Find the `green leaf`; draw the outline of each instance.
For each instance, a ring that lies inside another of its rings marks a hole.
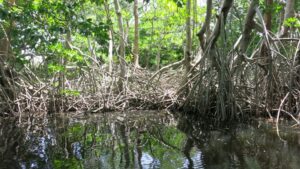
[[[55,64],[49,64],[48,67],[49,72],[52,73],[56,73],[61,72],[65,70],[64,66]]]
[[[62,90],[61,89],[60,94],[63,94],[67,96],[80,96],[80,92],[76,90],[72,90],[64,89],[66,90]]]
[[[289,18],[284,21],[284,25],[288,27],[297,27],[297,29],[300,25],[300,22],[298,18],[294,17],[291,17]]]

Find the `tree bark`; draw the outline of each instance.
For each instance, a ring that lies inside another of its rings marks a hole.
[[[202,50],[204,50],[206,45],[205,46],[206,42],[204,36],[205,33],[208,32],[209,32],[210,26],[209,27],[211,18],[212,10],[212,0],[207,0],[206,4],[207,4],[206,10],[206,14],[205,21],[201,29],[197,34],[198,37],[200,42],[200,47],[201,45]]]
[[[231,7],[232,7],[233,1],[234,0],[224,0],[221,8],[219,14],[219,16],[217,16],[217,22],[216,24],[213,32],[209,39],[210,39],[210,46],[213,47],[214,47],[215,44],[218,39],[221,32],[221,23],[224,23],[225,26],[227,16]]]
[[[288,37],[289,35],[289,27],[285,25],[285,21],[286,21],[290,18],[295,16],[294,9],[295,1],[293,0],[287,0],[285,4],[285,8],[283,16],[283,20],[281,24],[281,29],[279,35],[280,38]],[[292,70],[290,76],[289,92],[292,92],[294,89],[299,87],[299,76],[300,68],[296,69],[296,73],[295,74]],[[288,100],[288,107],[290,108],[287,110],[291,112],[296,110],[293,110],[293,105],[296,105],[296,101],[293,96],[294,95],[289,95]],[[295,54],[294,59],[292,67],[295,68],[299,67],[299,51],[296,51],[296,56]],[[300,49],[298,45],[296,49]]]
[[[281,32],[280,33],[280,37],[287,37],[288,35],[288,33],[289,27],[284,24],[284,21],[285,21],[289,18],[294,17],[294,7],[295,1],[293,0],[287,0],[286,3],[285,9],[284,12],[284,19],[283,23],[282,24]]]
[[[182,86],[184,86],[184,95],[187,95],[189,91],[189,86],[185,84],[189,81],[188,80],[189,75],[192,65],[191,67],[191,62],[192,44],[192,40],[191,23],[191,0],[187,0],[186,5],[186,15],[187,13],[186,22],[186,43],[184,49],[184,54],[183,65],[185,69],[185,74],[182,81]]]
[[[113,32],[111,28],[109,30],[109,39],[108,54],[108,69],[109,73],[112,73],[113,67]]]
[[[160,68],[161,52],[161,50],[158,46],[158,50],[156,56],[156,70],[158,71]]]
[[[232,83],[231,76],[229,72],[229,66],[226,61],[227,58],[222,58],[223,56],[218,55],[218,53],[216,47],[216,43],[219,37],[225,28],[226,23],[226,19],[228,15],[229,11],[233,4],[233,0],[224,0],[218,16],[217,17],[217,22],[215,26],[214,30],[211,36],[210,35],[209,43],[206,48],[207,51],[209,51],[209,55],[212,62],[212,66],[217,70],[218,76],[218,81],[219,89],[215,92],[219,93],[216,102],[216,111],[219,115],[219,118],[223,121],[227,118],[233,116],[231,115],[235,113],[234,111],[234,107],[235,105],[232,90]],[[227,113],[232,114],[228,116],[227,117]],[[226,107],[223,105],[227,105]]]
[[[248,9],[247,15],[245,20],[244,27],[242,35],[242,37],[239,48],[240,52],[243,54],[246,50],[250,42],[251,37],[251,33],[254,28],[255,28],[255,24],[254,20],[253,20],[256,13],[256,11],[255,9],[257,8],[258,2],[257,0],[252,0],[250,5]]]
[[[271,8],[272,10],[273,0],[265,0],[266,11],[265,11],[264,15],[264,19],[266,27],[267,30],[270,31],[272,27],[272,14],[273,10],[272,12]]]
[[[114,0],[115,11],[116,11],[117,16],[118,20],[119,34],[119,53],[120,71],[120,78],[118,82],[118,88],[120,92],[123,91],[124,87],[124,83],[126,72],[125,52],[125,34],[123,24],[123,20],[120,8],[119,2],[118,0]]]
[[[220,35],[222,27],[220,26],[226,24],[226,19],[230,9],[232,7],[233,1],[234,0],[224,0],[218,16],[217,17],[217,22],[214,28],[213,32],[209,38],[209,41],[207,45],[205,50],[209,49],[210,56],[212,60],[213,64],[213,66],[218,70],[216,71],[221,72],[220,67],[217,60],[215,52],[215,44],[217,41]]]
[[[266,90],[266,101],[265,99],[266,105],[266,109],[268,112],[272,109],[273,105],[273,96],[275,93],[275,88],[276,83],[273,76],[274,76],[273,62],[272,58],[272,54],[268,44],[267,40],[265,39],[261,47],[260,52],[261,58],[263,59],[261,65],[260,63],[260,67],[264,70],[264,74],[267,78],[266,86],[265,92]],[[272,28],[272,12],[271,8],[273,4],[273,0],[265,0],[266,12],[265,10],[264,16],[264,20],[266,28],[267,31],[270,32]],[[265,36],[269,36],[267,33]]]
[[[186,23],[186,46],[185,55],[185,59],[184,63],[186,71],[186,75],[188,74],[191,68],[191,63],[190,65],[191,60],[192,48],[192,42],[191,25],[191,0],[187,0],[186,7],[187,14]]]
[[[113,62],[113,29],[111,25],[109,27],[108,33],[109,37],[108,48],[108,70],[111,75],[113,68],[113,66],[112,68]],[[107,20],[108,24],[111,24],[111,17],[110,12],[109,5],[107,1],[107,0],[104,3],[104,5],[106,13]]]
[[[138,0],[134,0],[134,10],[133,8],[134,14],[134,44],[133,48],[134,62],[134,66],[135,68],[139,67],[139,24],[138,7]]]

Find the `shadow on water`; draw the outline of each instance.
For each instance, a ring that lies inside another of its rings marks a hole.
[[[202,169],[269,169],[295,169],[300,168],[300,138],[298,129],[292,129],[286,125],[281,126],[281,136],[286,142],[279,139],[274,128],[271,124],[260,122],[244,125],[239,124],[219,129],[188,116],[181,117],[176,119],[168,113],[148,112],[130,112],[126,113],[101,114],[87,116],[69,115],[57,115],[45,118],[24,119],[22,124],[18,124],[18,119],[0,119],[0,168],[43,169],[62,168],[79,169],[83,168],[92,169],[117,169],[121,168],[152,169],[172,169],[176,168],[185,169],[193,168]]]

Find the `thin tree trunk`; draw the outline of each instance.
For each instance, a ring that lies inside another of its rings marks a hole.
[[[218,53],[216,47],[216,43],[224,29],[225,29],[226,19],[228,15],[229,11],[233,4],[233,0],[224,0],[218,16],[216,25],[212,34],[209,39],[209,41],[207,47],[206,47],[209,52],[209,55],[212,62],[212,66],[217,70],[218,74],[218,83],[219,87],[218,92],[217,90],[218,96],[216,102],[216,112],[220,115],[219,118],[223,121],[227,118],[226,113],[227,112],[231,114],[231,116],[235,113],[234,110],[234,99],[232,95],[232,82],[230,78],[229,71],[229,65],[227,65],[226,61],[223,61],[227,58],[222,58],[222,56],[218,55]],[[227,105],[226,107],[224,106]]]
[[[135,68],[139,67],[139,24],[138,7],[138,0],[134,0],[134,10],[133,8],[134,12],[134,44],[133,48],[134,62],[134,66]]]
[[[151,22],[151,47],[153,50],[154,45],[153,42],[154,37],[153,39],[154,33],[154,21],[155,17],[152,17]],[[146,54],[146,68],[149,68],[150,67],[149,63],[150,65],[151,54]],[[156,12],[156,9],[155,10]]]
[[[217,18],[217,22],[214,28],[213,32],[209,38],[210,42],[209,41],[210,45],[210,46],[207,47],[214,47],[215,44],[218,39],[221,32],[221,27],[222,23],[226,24],[226,19],[230,9],[232,7],[233,1],[234,0],[226,0],[224,1],[223,2],[222,7],[221,7],[219,16]]]
[[[263,68],[265,72],[265,76],[267,76],[266,87],[266,108],[268,112],[272,109],[273,103],[273,95],[275,91],[275,82],[273,78],[273,67],[272,54],[268,44],[267,40],[265,40],[261,47],[261,58],[263,58],[263,63],[261,67]],[[272,27],[272,11],[270,7],[273,5],[273,0],[265,0],[265,4],[267,8],[264,14],[264,20],[266,28],[268,32],[271,31]],[[265,35],[268,36],[268,35],[269,34]]]
[[[118,87],[119,91],[123,91],[124,87],[124,83],[126,72],[125,52],[125,34],[123,24],[123,20],[120,8],[119,2],[118,0],[114,0],[114,1],[115,10],[117,15],[118,20],[119,34],[119,53],[120,71],[120,78],[118,82]]]
[[[131,162],[130,155],[129,144],[129,140],[128,135],[127,128],[124,124],[120,124],[119,126],[120,136],[124,146],[123,151],[124,155],[125,165],[124,167],[127,168],[129,168]]]
[[[65,93],[64,95],[65,87],[65,82],[66,78],[65,77],[65,73],[64,71],[60,71],[59,74],[59,84],[57,94],[60,97],[55,99],[59,99],[59,104],[56,110],[60,111],[58,112],[63,112],[65,105]],[[67,33],[65,38],[66,42],[65,44],[66,48],[70,50],[72,49],[71,45],[72,41],[71,36],[71,29],[69,26],[67,29]],[[60,56],[60,65],[65,67],[66,65],[66,59],[62,56]]]
[[[244,27],[242,35],[242,37],[239,48],[240,52],[243,54],[246,50],[250,42],[251,38],[251,33],[254,28],[255,28],[255,24],[254,19],[253,21],[256,11],[257,10],[255,10],[258,4],[258,1],[256,0],[252,0],[252,1],[248,9],[247,15],[245,21]]]
[[[192,44],[192,40],[191,23],[191,0],[187,0],[186,5],[186,10],[187,14],[186,21],[186,44],[184,52],[184,60],[185,74],[182,83],[183,86],[186,86],[183,93],[188,94],[189,90],[189,86],[188,85],[184,85],[188,82],[188,78],[191,68],[191,62]]]
[[[204,36],[204,35],[207,31],[208,33],[210,28],[209,24],[210,25],[212,10],[212,0],[207,0],[206,5],[207,5],[206,10],[206,14],[205,21],[201,29],[197,34],[198,37],[200,42],[200,47],[201,45],[202,50],[204,50],[206,45],[205,46],[206,42]],[[206,36],[209,37],[209,36],[210,35]]]
[[[112,67],[113,63],[113,36],[112,29],[109,29],[109,40],[108,55],[108,69],[110,74],[112,73],[113,65]]]
[[[135,169],[141,169],[143,168],[141,163],[142,161],[141,162],[142,154],[142,140],[141,140],[139,131],[135,131],[137,132],[136,140],[135,138],[134,153],[134,163]]]
[[[192,46],[192,42],[191,25],[191,0],[187,0],[186,7],[187,12],[186,25],[186,43],[185,58],[185,62],[186,74],[190,71],[191,67],[190,61],[191,61]]]
[[[284,24],[284,21],[285,21],[289,18],[294,17],[294,9],[295,1],[293,0],[287,0],[286,3],[285,9],[284,12],[284,19],[283,23],[282,24],[281,32],[280,33],[280,37],[284,37],[288,36],[288,33],[289,27]]]
[[[192,4],[193,8],[193,12],[192,23],[192,40],[196,39],[195,38],[196,33],[197,34],[196,30],[197,32],[196,24],[197,26],[197,19],[198,21],[197,17],[198,19],[197,13],[197,9],[198,5],[197,7],[198,3],[197,5],[197,0],[193,0],[193,6]]]
[[[160,54],[161,56],[161,51],[160,50],[162,49],[158,48],[158,52],[156,56],[156,70],[158,71],[160,68],[160,63],[161,57]]]
[[[281,28],[280,32],[279,37],[283,38],[284,37],[288,37],[289,35],[289,27],[285,25],[285,20],[286,22],[289,18],[294,17],[294,9],[295,1],[293,0],[287,0],[285,6],[284,15],[283,20],[281,24]],[[293,69],[295,67],[299,67],[299,59],[297,56],[298,51],[296,51],[296,54],[294,58],[293,64],[291,65],[290,80],[289,86],[288,86],[290,94],[293,90],[293,89],[298,88],[299,84],[299,81],[297,81],[297,77],[298,79],[300,78],[296,76],[299,76],[299,68],[296,72],[298,73],[296,74],[294,74]],[[292,107],[294,106],[292,105],[296,105],[296,101],[293,97],[293,95],[289,95],[288,100],[288,111],[292,112],[293,111]],[[299,47],[298,45],[297,47]]]
[[[265,11],[264,15],[264,19],[266,27],[267,30],[270,31],[272,27],[272,14],[273,10],[272,12],[271,8],[273,4],[273,0],[265,0],[266,11]]]
[[[111,75],[113,68],[113,66],[112,68],[113,64],[113,29],[111,25],[109,27],[108,33],[109,37],[108,48],[108,70]],[[110,25],[111,20],[110,9],[109,10],[109,5],[107,1],[108,0],[106,0],[104,4],[105,9],[106,13],[107,21]]]
[[[248,58],[246,54],[246,51],[250,43],[252,37],[251,34],[256,25],[254,19],[258,5],[258,0],[252,0],[250,5],[248,8],[246,17],[244,23],[244,25],[241,37],[238,41],[238,57],[234,58],[233,62],[234,62],[231,70],[231,74],[235,73],[238,69],[242,67],[239,67],[244,65],[240,64],[244,61],[248,61]]]

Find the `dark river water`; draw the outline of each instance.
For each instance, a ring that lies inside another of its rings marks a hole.
[[[171,114],[164,112],[144,112],[117,113],[90,115],[56,115],[51,117],[43,116],[32,118],[15,119],[9,118],[0,118],[0,169],[71,169],[133,169],[137,168],[150,169],[186,169],[190,168],[201,169],[300,169],[300,129],[292,126],[292,122],[281,122],[280,127],[280,138],[278,135],[274,124],[260,121],[245,125],[240,124],[219,129],[190,117],[174,118]]]

